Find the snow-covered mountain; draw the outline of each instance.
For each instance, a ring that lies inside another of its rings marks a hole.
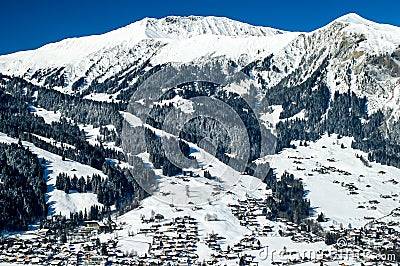
[[[279,83],[283,78],[296,71],[295,81],[291,78],[290,85],[302,82],[319,66],[324,59],[329,57],[329,70],[328,81],[332,90],[345,91],[350,88],[359,94],[371,96],[370,103],[371,111],[384,106],[388,103],[396,104],[396,78],[399,74],[398,57],[400,41],[400,29],[394,26],[379,24],[365,19],[355,14],[348,14],[315,31],[308,33],[287,32],[266,27],[254,26],[225,18],[215,17],[168,17],[160,19],[146,18],[116,30],[100,35],[66,39],[59,42],[49,44],[35,50],[19,52],[13,54],[0,56],[0,73],[20,76],[38,84],[47,85],[69,93],[77,93],[74,85],[83,90],[95,81],[101,83],[114,76],[121,76],[140,65],[149,68],[156,65],[172,62],[182,63],[200,59],[204,61],[210,58],[222,57],[232,60],[240,66],[244,66],[253,62],[261,64],[270,56],[272,71],[261,70],[261,76],[272,86]],[[371,76],[374,82],[366,81],[365,75]],[[62,81],[51,85],[54,78]],[[379,93],[375,93],[376,87],[380,88]],[[351,74],[343,73],[352,70]],[[372,85],[375,89],[367,88]]]
[[[298,34],[286,32],[265,27],[258,27],[224,18],[212,17],[191,17],[168,17],[161,19],[146,18],[116,30],[104,34],[78,38],[71,38],[58,42],[46,45],[36,50],[19,52],[14,54],[1,56],[0,63],[0,72],[5,74],[20,75],[40,82],[40,78],[34,75],[38,71],[42,73],[41,77],[51,74],[51,70],[63,68],[62,74],[66,77],[66,86],[70,87],[77,80],[83,76],[87,78],[88,82],[99,76],[108,77],[128,67],[137,60],[144,61],[151,59],[153,64],[158,64],[175,61],[179,62],[188,61],[205,56],[210,56],[226,55],[237,60],[242,56],[248,61],[254,58],[259,51],[274,52]]]
[[[253,84],[257,89],[257,99],[262,99],[266,91],[272,88],[287,88],[306,84],[316,86],[307,82],[317,71],[331,93],[352,91],[360,98],[365,96],[368,100],[368,115],[380,111],[384,112],[386,124],[383,128],[386,136],[390,135],[388,131],[397,131],[397,122],[400,116],[399,100],[400,80],[400,28],[393,26],[373,22],[352,13],[343,16],[320,28],[308,33],[290,32],[259,26],[255,26],[221,17],[201,17],[197,16],[181,17],[172,16],[160,19],[146,18],[121,28],[104,34],[64,40],[46,45],[38,49],[0,56],[0,73],[8,75],[21,77],[35,84],[44,86],[66,93],[100,101],[113,101],[127,103],[133,91],[149,76],[167,64],[193,63],[199,65],[217,61],[226,66],[232,66],[247,73],[254,80]]]
[[[183,265],[193,261],[219,265],[236,265],[246,259],[262,265],[282,262],[311,264],[320,260],[300,255],[312,250],[331,265],[343,262],[332,249],[339,236],[358,235],[370,240],[368,252],[360,261],[376,260],[381,251],[380,246],[396,247],[395,234],[399,235],[399,197],[398,192],[400,168],[400,28],[369,21],[356,14],[348,14],[313,32],[290,32],[252,25],[220,17],[168,17],[160,19],[146,18],[105,34],[69,39],[46,45],[38,49],[0,56],[0,112],[1,118],[0,142],[14,145],[1,147],[0,166],[18,168],[20,160],[12,150],[31,151],[45,171],[23,172],[29,177],[34,175],[48,184],[32,190],[45,196],[36,218],[44,218],[39,225],[54,229],[56,237],[67,236],[64,217],[60,226],[57,214],[74,218],[75,226],[82,225],[84,220],[101,219],[111,214],[119,222],[113,233],[95,234],[103,244],[102,248],[84,255],[123,264],[143,262],[161,263],[170,260]],[[10,217],[27,227],[31,210],[25,200],[19,200],[16,208],[21,213],[5,212],[3,219]],[[6,186],[5,194],[20,197],[22,191],[11,193],[16,178],[5,170],[0,173],[0,187]],[[355,252],[364,245],[356,238],[348,238],[350,251]],[[69,244],[70,250],[91,249],[87,245],[73,239]],[[285,258],[263,258],[269,247]],[[10,196],[1,206],[12,206],[14,199]],[[62,255],[59,259],[67,263],[73,256]],[[77,235],[90,232],[85,228]],[[0,254],[0,263],[7,258]]]
[[[329,90],[330,97],[333,101],[335,93],[353,92],[357,98],[367,97],[367,104],[365,108],[369,115],[379,112],[383,113],[385,122],[380,126],[385,138],[398,140],[398,123],[400,115],[400,65],[400,28],[389,25],[375,23],[352,13],[342,16],[323,27],[307,33],[281,31],[266,27],[254,26],[222,17],[168,17],[160,19],[146,18],[105,34],[69,39],[46,45],[38,49],[0,56],[0,73],[11,76],[17,76],[38,85],[65,93],[98,101],[119,102],[127,105],[132,95],[147,78],[168,65],[192,64],[199,66],[218,64],[222,68],[230,67],[247,74],[251,78],[240,85],[226,86],[223,90],[240,94],[251,94],[247,100],[259,119],[274,131],[274,125],[286,118],[307,118],[310,111],[299,107],[307,104],[304,100],[306,96],[298,98],[294,88],[299,88],[303,94],[308,87],[319,88],[321,84]],[[273,116],[271,110],[266,111],[264,107],[270,105],[269,101],[277,106],[285,104],[290,114],[283,115],[277,111]],[[266,93],[275,95],[285,90],[289,99],[266,99]],[[329,111],[329,107],[323,110],[323,114]],[[242,89],[247,86],[252,90]]]

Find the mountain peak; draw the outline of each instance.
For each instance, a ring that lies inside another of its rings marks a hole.
[[[366,25],[375,23],[362,17],[356,13],[350,13],[345,15],[344,15],[340,17],[335,20],[337,22],[349,23],[358,24],[362,24]]]
[[[245,23],[233,20],[225,17],[205,16],[169,16],[167,17],[158,19],[154,18],[146,18],[140,21],[142,23],[146,22],[145,31],[148,38],[154,38],[183,39],[201,35],[216,35],[227,36],[242,37],[255,36],[259,37],[266,36],[271,36],[283,33],[283,31],[267,27],[255,26]]]

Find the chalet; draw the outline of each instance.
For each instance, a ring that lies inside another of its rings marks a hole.
[[[62,265],[62,260],[53,260],[49,263],[51,264],[49,265],[56,266]]]
[[[41,236],[43,237],[51,235],[53,232],[49,229],[41,229],[39,230],[38,230],[37,234],[39,235],[37,236]]]
[[[94,265],[106,265],[106,260],[101,256],[91,256],[89,260],[89,264]]]
[[[44,261],[42,259],[38,257],[35,257],[31,259],[31,263],[34,264],[40,264]]]
[[[228,254],[224,257],[228,260],[238,259],[236,258],[238,258],[238,254]]]
[[[100,224],[99,221],[85,221],[84,224],[85,222],[85,227],[92,229],[97,230],[100,228]]]

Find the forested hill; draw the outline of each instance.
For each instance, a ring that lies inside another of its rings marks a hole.
[[[85,192],[94,192],[98,197],[98,202],[104,205],[103,215],[108,215],[107,209],[114,205],[120,210],[127,209],[137,206],[139,200],[147,195],[137,183],[130,171],[114,166],[113,159],[120,161],[125,161],[124,153],[115,149],[104,147],[102,143],[111,141],[117,145],[120,141],[117,132],[121,130],[122,118],[118,111],[118,105],[111,104],[82,99],[33,85],[19,78],[13,78],[2,76],[0,92],[0,115],[1,119],[0,132],[18,140],[18,144],[1,144],[0,204],[2,212],[0,225],[2,230],[26,230],[29,225],[44,219],[49,212],[49,202],[46,202],[46,192],[53,190],[52,185],[46,185],[45,172],[49,163],[39,154],[34,154],[23,143],[27,143],[61,157],[63,161],[75,161],[104,172],[107,178],[96,176],[85,177]],[[79,124],[90,124],[100,128],[101,135],[98,139],[98,144],[89,143],[85,131],[77,126]],[[40,106],[48,106],[50,110],[45,112],[51,114],[58,110],[65,110],[58,121],[46,122],[44,118],[36,114],[35,107]],[[135,174],[138,176],[151,174],[140,164]],[[62,190],[68,193],[78,190],[72,181],[72,186],[63,185]],[[105,125],[113,126],[109,130]],[[55,188],[62,188],[58,183]],[[61,174],[60,178],[66,177]],[[38,94],[42,96],[33,97]]]

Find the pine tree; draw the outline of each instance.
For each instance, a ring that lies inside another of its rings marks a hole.
[[[317,220],[317,222],[325,222],[325,217],[323,213],[322,212],[318,215]]]

